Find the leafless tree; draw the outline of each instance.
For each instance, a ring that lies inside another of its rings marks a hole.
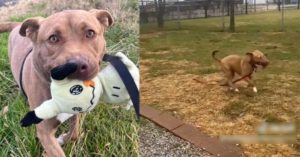
[[[234,5],[235,0],[230,0],[230,30],[231,32],[235,32],[235,9],[234,11],[235,7],[235,3]]]
[[[274,1],[277,5],[278,11],[281,11],[281,4],[282,4],[281,0],[274,0]]]
[[[256,0],[254,0],[254,12],[256,12]]]
[[[226,4],[227,14],[228,17],[230,14],[230,1],[233,1],[231,0],[225,0]]]
[[[143,23],[148,23],[149,22],[148,19],[148,14],[146,10],[145,9],[144,2],[145,1],[141,0],[140,15],[140,22]]]
[[[225,1],[227,0],[221,0],[221,4],[222,14],[222,31],[225,31],[225,20],[224,16],[225,6]]]
[[[164,17],[165,6],[166,2],[165,4],[165,0],[155,0],[154,2],[155,4],[156,14],[158,27],[161,28],[163,28],[164,24],[164,19],[163,15]]]
[[[284,5],[285,7],[285,2],[286,1],[282,0],[282,9],[281,10],[282,14],[281,23],[281,27],[282,31],[285,31],[284,16],[284,11],[285,13]]]
[[[248,0],[245,0],[245,14],[248,14]]]
[[[206,0],[204,3],[205,19],[206,18],[208,17],[208,10],[210,6],[211,1],[210,0]]]

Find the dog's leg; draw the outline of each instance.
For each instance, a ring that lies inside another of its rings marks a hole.
[[[55,137],[55,133],[57,128],[60,123],[59,121],[58,121],[54,118],[51,119],[42,121],[41,123],[36,126],[37,130],[37,136],[46,152],[46,155],[52,157],[65,157],[63,150],[57,141]]]
[[[239,89],[233,84],[232,79],[229,79],[228,82],[229,88],[230,90],[234,90],[235,92],[239,92]]]
[[[225,68],[222,68],[224,72],[226,79],[227,84],[229,85],[229,89],[232,90],[236,91],[234,92],[239,92],[238,88],[233,84],[234,72],[231,71],[231,70],[224,67]]]
[[[58,140],[59,144],[63,145],[65,142],[70,140],[75,141],[78,139],[80,130],[79,125],[80,125],[79,121],[80,117],[80,115],[75,115],[73,116],[72,116],[69,122],[69,126],[70,128],[68,133],[60,135],[57,140]]]
[[[257,91],[258,93],[257,88],[254,83],[250,78],[246,78],[245,81],[247,82],[249,87],[252,87],[254,93],[257,93]]]
[[[228,86],[228,80],[226,79],[227,80],[223,80],[220,82],[220,86]]]

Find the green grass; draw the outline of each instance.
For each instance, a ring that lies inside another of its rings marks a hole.
[[[215,18],[192,20],[184,20],[180,21],[181,25],[181,29],[177,29],[177,21],[166,22],[165,28],[161,29],[157,29],[156,24],[146,24],[141,25],[141,42],[142,52],[156,52],[164,50],[170,51],[172,55],[166,54],[156,54],[142,53],[142,58],[149,59],[165,59],[177,61],[177,60],[186,59],[201,64],[201,66],[211,66],[212,62],[211,53],[214,50],[220,50],[219,57],[222,57],[232,53],[243,54],[258,49],[265,53],[268,53],[272,64],[268,70],[271,73],[277,74],[283,71],[292,73],[295,75],[300,76],[300,70],[295,66],[290,66],[290,64],[288,69],[283,61],[287,60],[292,64],[297,62],[300,58],[300,48],[297,42],[300,33],[299,20],[296,20],[300,15],[300,10],[287,11],[286,16],[286,32],[280,32],[280,14],[276,12],[270,12],[245,16],[237,16],[236,21],[237,29],[236,33],[221,32],[221,18]],[[190,69],[196,72],[202,71],[206,74],[207,70],[196,70],[192,68]],[[179,51],[183,49],[185,51]]]
[[[287,10],[285,16],[285,22],[286,30],[281,33],[281,13],[276,11],[245,15],[236,16],[236,33],[229,33],[227,30],[223,32],[221,29],[222,18],[217,17],[205,19],[181,20],[179,29],[177,21],[167,21],[164,28],[157,28],[155,23],[142,24],[140,30],[141,34],[140,41],[141,56],[142,60],[150,60],[145,65],[149,73],[147,80],[161,78],[167,75],[171,75],[179,71],[184,71],[184,74],[179,75],[194,74],[208,78],[214,73],[220,72],[220,68],[211,56],[212,51],[219,50],[218,57],[221,58],[230,54],[236,54],[243,55],[247,52],[251,52],[257,49],[267,54],[271,64],[264,70],[255,74],[254,80],[258,88],[258,94],[254,94],[250,88],[246,89],[242,88],[239,94],[232,92],[225,92],[226,105],[220,111],[220,116],[225,116],[224,120],[233,121],[241,121],[244,115],[253,115],[255,120],[271,122],[294,121],[300,125],[299,108],[300,88],[300,48],[299,44],[300,34],[300,10]],[[181,61],[186,61],[199,64],[196,66],[180,66]],[[164,104],[159,104],[154,106],[164,110]],[[181,113],[184,118],[196,115],[183,115],[186,113]],[[226,27],[227,29],[229,20],[226,16]],[[211,92],[206,94],[212,96],[216,93]],[[168,62],[174,63],[178,62],[178,65],[168,64]],[[174,105],[174,109],[180,109],[180,107]],[[299,145],[292,146],[299,151],[295,146]],[[169,53],[161,53],[166,51]],[[253,128],[257,125],[256,123]]]
[[[127,157],[138,156],[138,136],[137,134],[139,125],[136,120],[135,114],[132,110],[128,111],[122,108],[105,104],[100,104],[89,114],[84,114],[81,119],[81,131],[80,138],[75,142],[70,142],[63,146],[63,148],[67,156],[122,156]],[[10,70],[7,53],[7,44],[8,34],[4,33],[0,35],[0,89],[0,110],[6,106],[9,106],[9,112],[4,115],[0,115],[0,156],[41,156],[43,150],[36,136],[35,127],[23,128],[20,126],[19,122],[29,109],[29,106],[25,102],[24,98],[20,95],[17,87]],[[138,62],[139,55],[137,50],[138,42],[138,36],[137,31],[129,29],[125,26],[119,23],[117,23],[107,31],[105,35],[107,42],[109,52],[113,53],[119,51],[125,52],[134,62]],[[22,21],[27,18],[34,16],[46,16],[46,14],[33,12],[22,16],[13,16],[9,18],[13,21]],[[58,129],[57,136],[61,133],[65,133],[69,130],[67,122],[61,126]],[[40,9],[44,7],[42,4],[34,7],[35,8]]]

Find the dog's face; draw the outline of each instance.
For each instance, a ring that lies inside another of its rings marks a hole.
[[[260,51],[258,50],[256,50],[250,53],[247,53],[248,56],[249,54],[252,63],[256,65],[261,65],[264,69],[267,65],[268,67],[269,62],[268,58]]]
[[[20,35],[28,37],[32,40],[34,49],[33,58],[34,64],[39,73],[44,73],[45,76],[50,76],[50,71],[55,68],[69,63],[76,65],[76,71],[69,75],[69,78],[74,78],[84,80],[90,79],[96,76],[100,69],[99,63],[102,59],[105,52],[106,43],[104,37],[104,32],[112,23],[112,17],[107,11],[101,10],[93,10],[89,11],[77,10],[69,10],[67,11],[60,12],[46,18],[34,18],[26,20],[22,25],[20,31]]]

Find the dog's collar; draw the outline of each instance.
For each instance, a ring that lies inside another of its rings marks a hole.
[[[31,52],[32,52],[33,48],[30,48],[27,53],[21,65],[20,73],[19,80],[19,87],[23,95],[24,95],[27,101],[28,98],[25,92],[23,85],[23,71],[26,60]]]
[[[257,67],[255,63],[251,62],[250,63],[250,64],[252,68],[251,72],[245,75],[234,81],[232,82],[234,83],[238,82],[248,77],[251,79],[253,73],[256,72]]]
[[[253,70],[252,72],[255,72],[257,68],[257,65],[256,64],[252,64],[252,69],[253,67],[252,71]]]

